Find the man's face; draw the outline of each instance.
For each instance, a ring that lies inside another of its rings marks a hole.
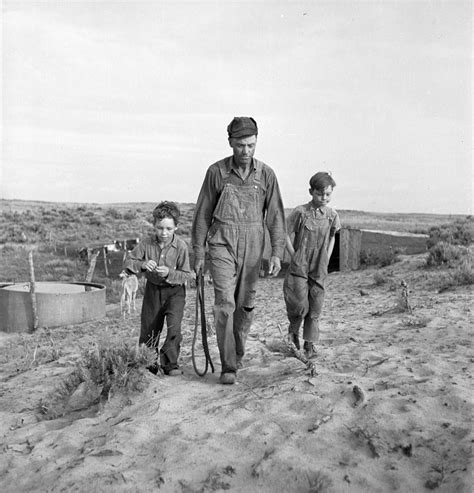
[[[246,167],[250,164],[252,159],[255,152],[256,145],[257,141],[257,136],[255,135],[239,138],[229,138],[229,144],[233,150],[233,154],[235,163],[240,167]]]

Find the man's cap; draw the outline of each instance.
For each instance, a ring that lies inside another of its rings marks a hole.
[[[229,138],[240,138],[254,135],[258,135],[258,130],[256,121],[251,117],[234,117],[228,126],[227,130]]]

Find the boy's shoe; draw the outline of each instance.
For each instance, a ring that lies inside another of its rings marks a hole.
[[[316,349],[313,344],[313,343],[309,341],[306,341],[305,340],[303,348],[304,347],[305,356],[307,359],[311,359],[312,357],[316,356]]]
[[[182,371],[179,369],[172,369],[168,372],[168,376],[177,376],[182,375]]]
[[[289,332],[288,335],[288,340],[290,344],[293,343],[297,350],[300,350],[300,341],[298,335],[292,332]]]
[[[237,356],[236,361],[236,365],[237,369],[241,369],[243,368],[242,357],[243,356]]]
[[[228,385],[234,384],[236,380],[236,374],[231,372],[226,372],[228,373],[223,373],[220,375],[220,379],[219,379],[221,384]]]
[[[160,365],[156,362],[146,367],[146,369],[155,375],[156,375],[162,371]]]

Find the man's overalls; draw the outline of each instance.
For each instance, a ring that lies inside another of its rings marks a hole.
[[[222,373],[236,372],[238,364],[244,355],[247,336],[252,322],[256,290],[263,250],[264,237],[263,214],[260,202],[260,181],[262,165],[255,159],[256,166],[252,185],[237,186],[229,183],[229,174],[224,163],[219,166],[224,185],[213,215],[213,219],[207,238],[209,250],[210,268],[214,286],[215,297],[214,312],[216,332],[222,368]]]
[[[315,208],[311,208],[305,212],[299,225],[296,225],[294,244],[295,252],[285,278],[283,288],[288,318],[290,323],[289,332],[298,335],[301,324],[303,323],[303,337],[305,341],[317,343],[319,336],[319,318],[321,314],[324,300],[325,284],[329,259],[327,250],[330,237],[330,219]]]

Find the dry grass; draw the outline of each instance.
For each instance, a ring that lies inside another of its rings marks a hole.
[[[373,279],[375,287],[376,286],[381,286],[389,282],[389,281],[393,281],[393,272],[386,270],[377,270],[373,275]]]
[[[467,247],[451,244],[444,241],[440,241],[431,247],[428,254],[427,261],[427,266],[440,266],[442,265],[450,267],[454,267],[460,264],[460,262],[469,256],[469,251]]]
[[[467,246],[473,242],[474,238],[474,219],[470,216],[463,218],[456,218],[453,222],[445,223],[431,227],[428,232],[430,236],[428,243],[428,247],[430,248],[440,242],[448,243],[454,245],[462,245]]]
[[[61,346],[53,335],[53,332],[46,328],[42,328],[32,334],[20,334],[8,345],[8,351],[2,351],[0,354],[0,364],[4,364],[10,362],[14,362],[17,374],[27,371],[38,366],[58,360],[62,355],[62,350]]]
[[[441,273],[440,273],[436,282],[438,292],[442,292],[459,286],[465,286],[474,284],[474,272],[472,266],[472,257],[461,260],[459,264],[454,268]]]
[[[142,390],[146,384],[147,366],[151,364],[156,357],[155,352],[144,346],[139,346],[134,342],[128,342],[116,337],[104,337],[92,348],[84,350],[80,358],[76,363],[71,373],[64,378],[58,387],[41,401],[40,408],[46,419],[54,419],[76,410],[77,406],[70,401],[75,394],[80,393],[80,403],[83,408],[89,408],[101,402],[107,401],[113,396],[117,394],[124,396]]]
[[[437,269],[437,274],[433,280],[434,287],[441,292],[460,286],[472,285],[474,282],[474,274],[472,266],[472,261],[474,248],[472,243],[473,235],[473,223],[472,219],[468,218],[464,221],[458,221],[453,224],[442,225],[431,230],[429,244],[431,245],[426,260],[426,267]]]
[[[379,251],[365,250],[361,252],[361,256],[360,261],[362,266],[374,266],[385,267],[393,264],[399,260],[399,252],[391,248],[386,251]]]
[[[396,213],[379,213],[359,211],[341,210],[338,209],[342,224],[349,227],[361,229],[369,229],[385,231],[394,231],[427,234],[431,234],[431,229],[439,227],[444,228],[446,224],[461,223],[467,222],[473,225],[471,216],[457,215],[425,214],[419,213],[406,214]]]

